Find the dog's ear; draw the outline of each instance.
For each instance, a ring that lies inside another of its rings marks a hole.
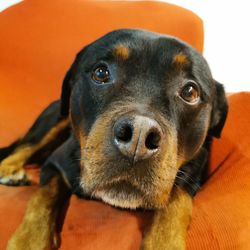
[[[209,135],[216,137],[216,138],[220,138],[221,132],[224,126],[226,119],[228,111],[228,105],[225,92],[223,85],[215,81],[215,96],[214,100],[213,105],[211,120],[209,132]]]
[[[78,53],[73,63],[67,73],[63,81],[61,93],[61,116],[66,117],[68,116],[69,112],[70,98],[73,86],[74,86],[75,80],[76,75],[77,71],[81,56],[81,53],[82,52]]]

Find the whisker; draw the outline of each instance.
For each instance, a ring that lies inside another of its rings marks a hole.
[[[195,183],[193,183],[193,184],[188,181],[187,179],[177,176],[175,177],[180,180],[186,182],[184,183],[188,184],[189,187],[195,194],[198,188],[199,190],[200,187],[201,186]]]

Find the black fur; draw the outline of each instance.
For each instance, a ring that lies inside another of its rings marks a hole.
[[[16,149],[20,142],[20,140],[17,140],[10,145],[6,147],[0,149],[0,162],[11,154],[12,154],[15,149]]]
[[[226,119],[228,111],[228,106],[224,90],[223,85],[215,81],[216,91],[214,103],[210,128],[209,134],[215,137],[220,138],[222,130],[224,126]]]

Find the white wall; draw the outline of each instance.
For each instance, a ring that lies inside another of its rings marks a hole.
[[[250,91],[250,6],[250,2],[245,0],[239,0],[235,1],[231,0],[174,0],[163,0],[184,7],[191,10],[200,16],[204,22],[205,34],[204,55],[208,61],[215,79],[225,84],[226,90],[229,92],[244,91]]]
[[[212,70],[215,79],[216,79],[224,84],[228,92],[244,91],[250,91],[250,12],[249,1],[243,0],[239,0],[235,1],[231,0],[161,0],[171,3],[182,6],[193,11],[203,19],[205,28],[205,40],[204,55],[208,61]],[[0,11],[10,5],[22,1],[20,0],[0,0]]]
[[[0,0],[0,11],[1,11],[12,5],[22,1],[23,0]]]

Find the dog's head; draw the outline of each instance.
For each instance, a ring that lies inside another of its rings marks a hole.
[[[175,38],[139,30],[117,30],[106,35],[83,49],[77,56],[66,76],[63,84],[61,112],[65,116],[70,116],[74,132],[80,143],[81,149],[81,186],[85,193],[116,206],[130,208],[142,207],[147,208],[159,208],[165,205],[172,189],[179,169],[198,154],[208,136],[219,136],[225,121],[227,110],[227,105],[223,86],[213,80],[208,66],[205,60],[196,50]]]

